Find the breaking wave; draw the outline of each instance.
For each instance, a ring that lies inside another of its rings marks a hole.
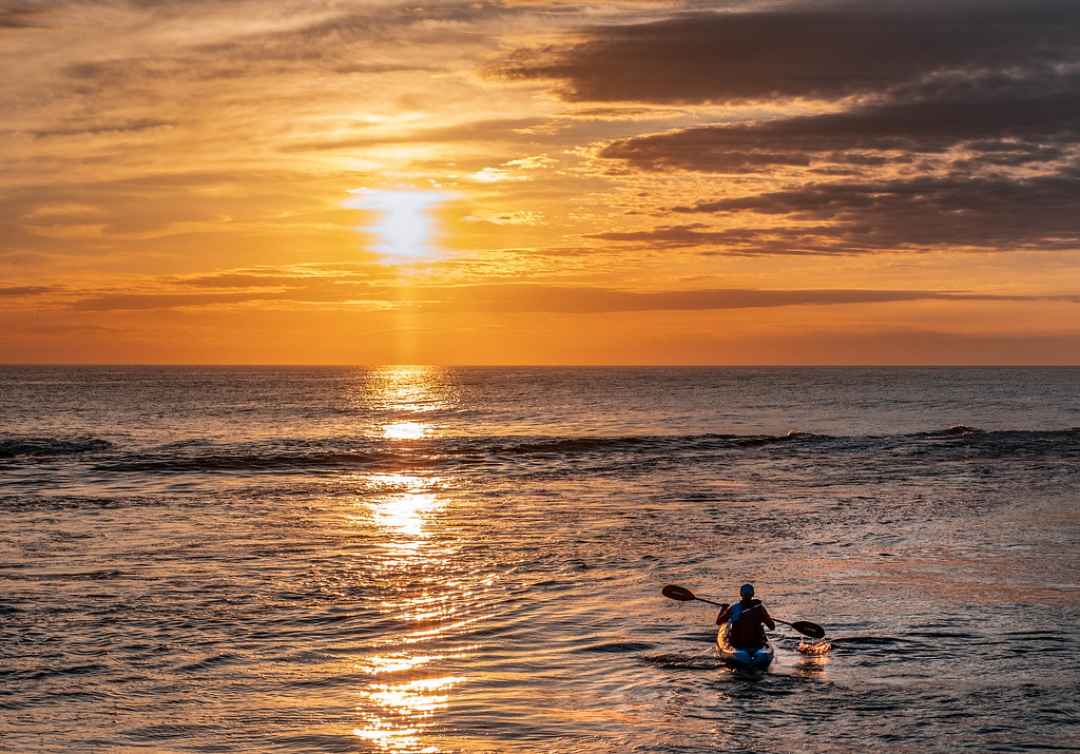
[[[26,456],[58,456],[78,454],[109,449],[113,446],[110,442],[97,438],[91,438],[13,437],[0,437],[0,459],[8,459]]]
[[[1080,428],[1049,431],[985,431],[967,427],[954,427],[943,430],[899,435],[841,437],[806,433],[791,433],[784,435],[734,435],[726,434],[630,436],[513,436],[439,437],[408,440],[361,438],[296,439],[284,438],[257,443],[228,444],[199,441],[172,444],[130,453],[119,452],[92,459],[95,470],[111,472],[285,472],[308,469],[373,468],[460,466],[542,467],[577,463],[615,465],[627,465],[743,453],[815,455],[874,455],[885,452],[900,456],[948,458],[952,456],[996,458],[1015,456],[1049,455],[1080,456]],[[87,440],[80,443],[65,441],[43,446],[55,453],[74,453],[111,447],[102,440]]]

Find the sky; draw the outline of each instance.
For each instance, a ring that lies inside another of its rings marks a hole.
[[[0,109],[0,363],[535,364],[1080,364],[1080,3],[1058,0],[695,2],[276,0],[0,0]]]

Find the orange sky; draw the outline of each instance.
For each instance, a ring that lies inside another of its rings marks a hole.
[[[1080,363],[1080,9],[1058,2],[1003,3],[483,2],[400,3],[377,0],[102,0],[0,0],[0,55],[5,69],[0,184],[0,362],[329,363],[710,363]]]

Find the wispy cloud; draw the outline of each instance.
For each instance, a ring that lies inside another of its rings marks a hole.
[[[8,287],[0,287],[0,297],[14,297],[35,296],[52,292],[57,289],[47,286],[12,286]]]
[[[185,279],[184,284],[194,287],[244,289],[240,290],[196,292],[157,291],[93,294],[77,299],[71,306],[81,311],[124,311],[184,308],[258,303],[339,304],[361,303],[377,309],[412,309],[420,312],[495,313],[600,313],[666,311],[713,311],[756,308],[767,309],[797,306],[834,306],[921,301],[968,302],[991,301],[1079,301],[1080,296],[1037,296],[950,291],[823,289],[797,290],[713,289],[647,292],[583,286],[561,286],[518,284],[458,285],[435,286],[421,285],[406,287],[360,283],[347,279],[226,273],[214,277]]]
[[[45,138],[83,136],[113,135],[129,133],[137,133],[156,129],[173,127],[177,122],[149,119],[139,119],[139,120],[104,123],[95,123],[75,124],[53,128],[33,130],[29,134],[36,138]]]

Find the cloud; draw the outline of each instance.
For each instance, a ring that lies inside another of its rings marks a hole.
[[[539,142],[536,129],[543,128],[552,124],[551,119],[532,117],[521,118],[476,120],[451,126],[418,129],[403,133],[366,135],[339,139],[314,140],[295,143],[283,147],[283,152],[312,152],[371,147],[396,144],[427,143],[452,143],[506,141]]]
[[[277,288],[307,284],[311,281],[311,277],[291,274],[265,274],[237,272],[233,273],[220,273],[209,275],[202,275],[183,279],[178,282],[182,285],[201,288],[225,288],[230,289],[237,288],[244,289]]]
[[[656,21],[590,27],[574,42],[518,52],[503,60],[499,72],[508,78],[551,81],[566,100],[631,107],[765,102],[785,108],[805,98],[832,101],[833,112],[774,116],[735,123],[715,123],[601,141],[596,156],[623,164],[608,174],[696,172],[741,175],[742,196],[708,199],[673,208],[676,213],[724,214],[727,227],[670,223],[653,228],[592,234],[593,239],[656,248],[713,247],[710,253],[763,254],[819,254],[964,247],[974,249],[1080,249],[1080,206],[1075,165],[1080,163],[1080,5],[1060,0],[1037,0],[1025,4],[944,0],[940,2],[798,2],[747,10],[683,14]],[[847,180],[825,183],[821,176],[843,176]],[[777,220],[771,226],[758,221],[767,214]]]
[[[265,168],[206,171],[189,170],[181,162],[176,172],[136,171],[129,177],[116,177],[105,171],[97,180],[88,175],[84,180],[30,180],[0,192],[0,255],[39,252],[57,255],[144,253],[149,240],[159,254],[169,248],[187,256],[185,237],[212,235],[231,237],[233,265],[282,260],[235,255],[236,247],[259,235],[296,238],[321,236],[354,242],[356,238],[350,227],[356,214],[325,199],[327,187],[343,192],[355,176],[320,176],[309,173]],[[63,237],[81,240],[58,243]]]
[[[271,295],[263,295],[246,292],[238,293],[214,293],[196,294],[174,293],[113,293],[85,298],[74,303],[72,308],[79,311],[91,311],[95,312],[153,310],[241,303],[270,299]]]
[[[344,63],[335,67],[334,72],[342,74],[375,75],[394,73],[421,72],[434,72],[439,69],[433,67],[411,64],[390,62],[384,63],[367,63],[357,62],[355,63]]]
[[[717,248],[705,255],[724,253],[741,256],[819,254],[843,251],[850,253],[861,250],[837,248],[830,240],[835,231],[834,226],[828,225],[762,227],[741,225],[737,227],[714,229],[704,224],[667,225],[648,230],[626,231],[612,231],[587,235],[587,237],[620,243],[631,243],[652,249],[670,249],[708,246]]]
[[[699,127],[614,141],[598,153],[603,158],[623,160],[641,170],[687,170],[736,173],[755,172],[773,165],[809,165],[814,160],[870,165],[910,161],[912,153],[939,153],[961,145],[975,153],[985,166],[1022,164],[1062,159],[1064,148],[1080,142],[1080,77],[1073,78],[1073,88],[1046,94],[1021,94],[1010,91],[1007,97],[984,92],[979,99],[880,103],[855,107],[845,112],[789,118],[749,124]],[[895,151],[895,155],[858,154],[867,151]]]
[[[0,298],[13,297],[33,296],[52,292],[56,290],[55,288],[46,286],[15,286],[13,287],[0,287]]]
[[[135,133],[177,126],[176,122],[156,119],[139,119],[139,120],[98,123],[88,123],[84,125],[76,125],[34,130],[29,133],[35,138],[45,138],[79,136],[112,135],[130,133]]]
[[[516,51],[495,70],[510,79],[554,80],[567,100],[600,102],[715,103],[782,98],[838,99],[881,91],[919,79],[949,75],[977,76],[988,70],[1046,71],[1057,65],[1075,62],[1080,48],[1080,6],[1067,0],[1033,0],[1020,4],[994,0],[947,2],[915,2],[835,3],[801,3],[762,10],[681,15],[655,22],[586,28],[583,42]]]
[[[674,213],[732,215],[748,212],[806,222],[827,223],[819,251],[866,251],[940,247],[969,247],[989,249],[1080,249],[1080,170],[1073,169],[1059,173],[1026,178],[953,176],[852,182],[812,183],[793,189],[706,201],[671,208]]]
[[[603,313],[645,311],[690,311],[768,308],[809,305],[841,305],[923,300],[969,301],[974,300],[1012,300],[1016,298],[948,292],[861,290],[778,290],[722,289],[652,292],[638,292],[609,289],[530,285],[484,285],[432,290],[428,292],[436,299],[420,308],[439,311],[495,311],[505,313]]]
[[[782,109],[807,98],[829,100],[833,111],[683,127],[663,132],[627,135],[599,143],[595,156],[618,163],[607,174],[694,172],[739,175],[742,195],[700,200],[672,208],[675,213],[723,214],[725,228],[668,222],[653,229],[614,230],[589,236],[601,240],[654,248],[713,247],[709,253],[762,254],[826,254],[950,248],[987,249],[1080,249],[1080,207],[1076,165],[1080,164],[1080,4],[1049,0],[1019,4],[946,0],[934,3],[798,3],[730,12],[684,14],[657,21],[588,28],[580,41],[512,56],[500,71],[511,78],[552,80],[568,101],[662,106],[767,102]],[[845,178],[824,183],[823,176]]]
[[[192,292],[164,289],[130,292],[126,291],[108,292],[79,299],[71,304],[74,309],[84,311],[129,311],[184,308],[240,304],[285,302],[313,304],[330,303],[344,304],[352,301],[382,299],[389,295],[391,290],[329,277],[274,275],[263,276],[226,273],[181,281],[182,285],[206,288],[210,290]],[[221,291],[220,288],[237,289]]]
[[[996,333],[957,333],[917,327],[872,327],[860,332],[827,331],[823,332],[804,331],[790,334],[758,333],[752,339],[722,334],[685,336],[667,335],[655,345],[666,348],[670,361],[680,360],[688,363],[764,365],[768,364],[895,365],[923,366],[927,364],[958,365],[1077,365],[1076,354],[1080,353],[1080,334]]]
[[[693,311],[864,304],[931,300],[956,302],[1003,301],[1080,300],[1075,296],[1050,297],[984,294],[952,291],[826,289],[801,290],[714,289],[652,292],[640,292],[605,288],[519,284],[407,286],[370,285],[326,278],[289,281],[271,288],[256,282],[245,290],[179,292],[170,290],[139,292],[114,292],[87,296],[71,304],[78,311],[129,311],[265,303],[323,304],[364,302],[379,310],[408,309],[431,313],[603,313],[661,311]],[[253,282],[246,276],[226,275],[188,281],[215,289],[225,282],[240,284]]]
[[[36,18],[41,14],[41,10],[27,5],[17,5],[0,9],[0,30],[29,29],[42,28]]]
[[[491,34],[485,25],[528,13],[526,9],[488,0],[477,2],[452,0],[448,2],[357,4],[337,7],[342,10],[323,12],[308,22],[270,31],[236,34],[225,40],[199,45],[193,51],[201,57],[220,61],[222,73],[231,67],[247,70],[268,64],[289,66],[319,64],[333,71],[348,73],[363,72],[362,67],[370,62],[371,43],[376,42],[382,47],[409,46],[441,47],[448,48],[490,44]],[[411,70],[425,70],[427,65],[418,68],[410,66]],[[376,65],[391,65],[383,60]],[[322,10],[315,4],[315,13]]]

